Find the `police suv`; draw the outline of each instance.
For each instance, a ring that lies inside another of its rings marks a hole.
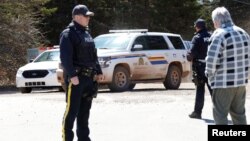
[[[178,89],[180,85],[182,78],[187,77],[190,72],[190,62],[188,62],[186,58],[187,50],[182,39],[180,35],[176,34],[169,33],[153,32],[149,32],[145,29],[141,29],[139,30],[110,30],[110,33],[98,36],[94,39],[95,43],[97,49],[99,62],[103,71],[104,79],[100,84],[107,84],[110,90],[119,92],[133,89],[137,83],[145,83],[162,82],[166,89]],[[58,78],[59,81],[62,82],[62,73],[59,73]]]

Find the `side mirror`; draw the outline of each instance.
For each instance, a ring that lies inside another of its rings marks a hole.
[[[30,63],[34,61],[34,59],[30,59],[29,61]]]
[[[143,49],[143,45],[139,44],[135,44],[132,49],[132,51],[136,51],[141,50]]]

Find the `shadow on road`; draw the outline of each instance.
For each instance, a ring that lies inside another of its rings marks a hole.
[[[12,87],[0,86],[0,95],[4,95],[15,94],[21,94],[21,93],[18,88],[14,87],[10,86]],[[32,93],[23,93],[26,94],[31,94],[29,95],[35,94],[48,93],[63,92],[59,90],[61,89],[55,88],[51,88],[43,89],[37,88],[33,88],[31,92]]]
[[[208,124],[215,124],[215,121],[211,119],[207,119],[204,118],[200,120],[204,120],[204,122],[206,122]],[[229,125],[232,125],[233,123],[230,119],[228,122]]]
[[[131,92],[136,92],[134,93],[139,92],[143,92],[158,91],[175,91],[179,90],[183,91],[190,90],[196,90],[193,88],[180,88],[176,90],[169,90],[171,89],[167,90],[164,88],[137,88],[130,91]],[[112,92],[108,89],[100,89],[98,93],[121,93],[119,92]]]
[[[184,87],[180,88],[176,90],[167,90],[164,88],[136,88],[129,92],[137,93],[135,92],[148,92],[153,91],[151,92],[156,91],[174,91],[181,90],[179,91],[194,90],[196,89],[192,88],[182,88]],[[0,86],[0,95],[7,94],[16,94],[21,92],[14,86]],[[49,88],[45,89],[33,88],[31,93],[26,93],[28,94],[45,93],[49,93],[60,92],[64,93],[64,92],[56,88]],[[103,87],[101,88],[100,88],[98,93],[121,93],[119,92],[111,92],[107,87]]]
[[[0,88],[0,95],[9,94],[17,94],[18,91],[17,91],[9,90],[11,91],[5,90],[1,90]]]
[[[214,120],[210,119],[208,119],[202,118],[204,119],[200,119],[202,120],[208,124],[214,124],[215,123]]]
[[[18,92],[18,88],[17,90],[16,86],[12,85],[9,85],[5,86],[0,86],[0,95],[3,94],[16,94]]]

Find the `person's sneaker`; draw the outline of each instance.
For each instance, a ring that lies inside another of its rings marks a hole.
[[[197,112],[191,112],[193,113],[189,114],[189,117],[192,118],[201,119],[201,114],[195,113]]]

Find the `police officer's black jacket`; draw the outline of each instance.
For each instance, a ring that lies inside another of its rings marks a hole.
[[[192,43],[193,45],[191,49],[191,53],[193,58],[193,60],[201,59],[204,60],[207,55],[207,52],[209,39],[211,35],[206,29],[201,29],[203,30],[198,31],[194,37],[193,36]]]
[[[97,74],[102,74],[102,73],[98,60],[97,55],[97,51],[95,47],[94,41],[86,28],[77,23],[77,22],[73,21],[60,35],[60,57],[64,70],[69,77],[70,78],[77,76],[76,68],[92,68],[96,70]]]

